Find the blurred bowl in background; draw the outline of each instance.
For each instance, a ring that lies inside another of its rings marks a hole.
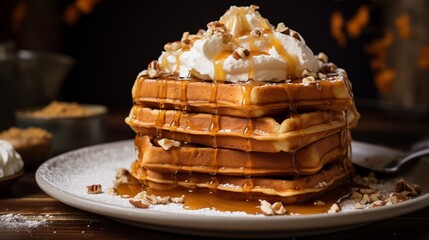
[[[15,114],[17,126],[21,128],[34,127],[38,127],[46,130],[53,135],[52,153],[55,155],[71,150],[87,146],[104,142],[106,139],[105,135],[106,125],[106,121],[107,107],[100,105],[84,105],[80,105],[90,113],[88,116],[66,117],[40,117],[31,115],[32,112],[42,109],[43,108],[35,108],[18,110]]]
[[[25,169],[30,170],[35,170],[45,161],[51,156],[52,144],[52,134],[45,130],[40,128],[33,127],[25,128],[25,129],[14,127],[12,127],[7,130],[0,132],[0,139],[9,142],[13,147],[19,154],[24,162]]]
[[[24,50],[15,51],[13,43],[8,43],[4,44],[0,44],[0,107],[2,114],[0,118],[0,130],[5,129],[13,125],[14,121],[14,111],[18,109],[46,104],[58,98],[63,82],[74,62],[73,59],[65,55],[55,53],[47,52]]]

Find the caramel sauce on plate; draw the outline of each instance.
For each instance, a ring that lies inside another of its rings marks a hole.
[[[132,197],[142,191],[147,191],[148,194],[164,197],[166,196],[175,197],[185,196],[184,208],[190,210],[196,210],[206,208],[208,208],[220,211],[238,211],[245,212],[249,214],[256,214],[260,212],[259,208],[260,204],[259,201],[247,201],[230,199],[218,195],[216,190],[206,189],[192,189],[181,187],[175,189],[163,190],[156,190],[145,186],[136,182],[118,184],[117,191],[119,195],[128,195]],[[350,193],[352,188],[351,184],[347,184],[337,188],[316,199],[324,202],[324,205],[314,205],[313,202],[286,205],[285,207],[289,213],[302,214],[318,214],[325,213],[330,209],[331,205]]]

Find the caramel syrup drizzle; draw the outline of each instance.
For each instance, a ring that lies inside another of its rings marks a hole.
[[[242,201],[230,200],[226,198],[217,196],[216,193],[219,182],[216,177],[218,166],[217,162],[218,158],[217,140],[217,136],[220,126],[217,109],[218,81],[226,81],[226,75],[223,69],[223,65],[226,58],[233,53],[225,51],[219,54],[214,61],[214,79],[211,85],[211,89],[210,102],[213,108],[213,113],[209,129],[209,132],[212,137],[212,158],[211,166],[215,166],[209,170],[211,177],[208,190],[200,189],[196,189],[196,185],[193,180],[192,169],[188,172],[189,176],[186,183],[188,189],[178,188],[166,191],[159,191],[145,187],[140,184],[122,184],[118,186],[118,191],[120,195],[125,194],[132,196],[143,190],[147,190],[151,194],[162,196],[177,196],[186,195],[185,209],[198,209],[208,207],[213,207],[218,210],[225,211],[243,211],[253,214],[258,212],[259,201]],[[241,188],[243,192],[250,192],[254,187],[251,176],[252,163],[251,159],[252,143],[251,137],[254,131],[254,121],[249,113],[247,123],[242,135],[247,138],[246,147],[246,162],[243,168],[245,180]],[[249,48],[250,54],[247,59],[249,63],[248,75],[249,83],[242,86],[243,97],[242,106],[246,109],[252,105],[251,98],[252,89],[255,84],[253,81],[255,73],[254,68],[254,56],[260,55],[269,53],[255,51],[255,39],[249,36]],[[275,38],[271,29],[265,29],[263,33],[267,33],[270,45],[274,47],[287,64],[287,79],[296,79],[296,72],[297,60],[287,52],[281,44],[279,40]],[[332,203],[338,199],[338,192],[343,196],[345,191],[334,191],[322,197],[327,203],[325,206],[316,206],[305,204],[288,205],[288,210],[293,212],[306,214],[311,213],[319,213],[326,212]],[[157,95],[160,111],[156,120],[157,138],[162,138],[162,129],[165,124],[165,101],[167,94],[167,80],[157,80],[157,86],[158,90]],[[181,114],[187,114],[187,88],[188,80],[181,80],[180,97],[179,103],[174,103],[175,111],[174,118],[168,129],[173,133],[179,127],[180,123]],[[295,102],[299,93],[295,88],[284,87],[285,91],[289,101],[290,116],[297,120],[299,128],[300,143],[304,134],[300,117],[297,113],[297,105]],[[180,57],[184,52],[189,51],[194,42],[201,38],[194,38],[190,45],[186,45],[176,54],[176,65],[175,74],[177,76],[181,66]],[[172,174],[172,179],[176,179],[176,174],[180,169],[178,165],[178,152],[175,148],[171,149],[174,166],[170,169]],[[345,120],[345,128],[340,136],[342,144],[347,144],[347,120]],[[290,152],[295,171],[298,172],[295,165],[295,154],[299,147]],[[162,59],[163,66],[169,66],[166,58],[172,54],[167,52]],[[245,25],[245,29],[249,28],[248,24],[244,16],[241,16]],[[189,117],[187,117],[186,127],[189,127]],[[190,167],[193,157],[191,157],[188,164]],[[194,157],[197,153],[194,149],[192,155]],[[174,141],[174,135],[172,137]]]

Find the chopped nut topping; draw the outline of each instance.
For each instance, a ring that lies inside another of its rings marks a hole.
[[[209,30],[215,30],[219,32],[227,32],[227,30],[226,26],[222,23],[218,21],[213,21],[209,23],[208,22],[207,26]]]
[[[160,140],[158,140],[158,144],[165,150],[167,151],[168,150],[173,147],[178,147],[180,146],[180,142],[177,141],[164,138]]]
[[[286,25],[282,22],[278,23],[278,24],[276,28],[276,31],[290,36],[298,40],[298,41],[302,41],[302,40],[299,34],[295,31],[285,26]]]
[[[250,34],[251,36],[257,38],[261,36],[262,34],[262,32],[260,30],[256,29],[255,29],[251,31]]]
[[[360,199],[360,204],[363,204],[364,205],[370,202],[371,202],[371,200],[368,194],[363,194],[363,196],[361,200]]]
[[[148,72],[146,68],[145,70],[143,70],[139,73],[137,78],[140,78],[142,76],[147,76],[148,74]]]
[[[251,6],[250,4],[250,8],[253,8],[251,9],[255,10],[259,9],[259,6],[257,5],[252,4]]]
[[[226,43],[230,42],[232,40],[233,36],[232,34],[227,34],[223,35],[223,42]]]
[[[357,202],[360,202],[363,196],[364,195],[358,192],[354,191],[353,191],[350,197],[352,199]]]
[[[190,37],[190,33],[188,32],[184,32],[182,36],[181,41],[183,44],[187,45],[191,44],[191,39],[188,37]]]
[[[260,209],[263,215],[264,214],[266,216],[270,216],[274,215],[274,212],[270,203],[264,200],[263,199],[260,203]]]
[[[154,195],[146,195],[142,198],[145,199],[151,204],[154,205],[158,204],[158,200],[156,196]]]
[[[354,206],[355,209],[362,209],[365,207],[363,205],[358,202],[356,202]]]
[[[374,202],[380,200],[381,193],[378,191],[375,192],[369,195],[371,201]]]
[[[317,59],[323,62],[323,63],[327,63],[328,61],[328,57],[325,53],[321,52],[317,55]]]
[[[157,201],[159,204],[166,204],[170,202],[170,197],[168,196],[163,197],[157,196],[156,195]]]
[[[301,38],[297,32],[293,30],[290,30],[290,31],[289,35],[298,40],[299,41],[301,41]]]
[[[241,47],[238,47],[233,53],[232,55],[234,59],[238,60],[241,59],[245,59],[250,53],[250,51]]]
[[[170,201],[173,203],[183,203],[184,201],[184,197],[186,196],[182,195],[181,197],[174,197],[170,198]]]
[[[318,78],[321,79],[323,79],[327,77],[325,74],[319,72],[318,74]]]
[[[197,33],[195,34],[198,36],[202,36],[207,32],[203,29],[199,29]]]
[[[320,72],[325,73],[331,73],[338,69],[338,67],[333,63],[324,63],[321,70],[320,71]]]
[[[335,213],[341,211],[341,210],[340,206],[336,203],[334,203],[330,208],[328,211],[328,213]]]
[[[317,77],[317,74],[310,71],[306,69],[304,69],[302,73],[302,76],[305,77],[309,76],[316,77]]]
[[[387,197],[388,198],[384,200],[386,201],[384,201],[386,205],[390,205],[398,203],[399,201],[398,196],[392,193]]]
[[[304,86],[308,86],[309,84],[314,83],[316,82],[315,78],[313,76],[309,76],[304,78],[303,77],[302,81],[304,85]],[[323,185],[319,186],[318,188],[324,187],[326,186],[321,186]],[[326,185],[326,183],[324,184]]]
[[[109,195],[115,196],[119,195],[118,194],[115,188],[110,188],[106,189],[105,193]]]
[[[282,215],[286,213],[286,210],[281,202],[275,202],[272,206],[273,212],[277,215]]]
[[[138,208],[142,208],[146,209],[149,208],[150,204],[146,199],[138,199],[133,198],[129,199],[130,204],[131,204],[136,207]]]
[[[198,34],[191,34],[188,32],[184,32],[181,39],[182,44],[181,47],[183,47],[183,43],[186,46],[188,46],[192,44],[192,40],[196,38],[201,38],[205,32],[205,31],[200,29],[197,33]]]
[[[182,42],[180,41],[176,41],[174,42],[168,43],[164,45],[164,49],[165,51],[170,52],[178,50],[178,49],[182,48]]]
[[[118,179],[124,176],[128,176],[129,175],[129,171],[127,169],[123,168],[118,168],[116,174],[116,179]]]
[[[313,202],[313,205],[317,206],[321,206],[325,205],[325,202],[320,200],[317,200]]]
[[[406,182],[405,181],[404,179],[401,179],[396,183],[396,187],[395,192],[400,193],[404,193],[402,194],[408,196],[413,196],[421,194],[422,191],[420,186],[416,184],[410,184]]]
[[[146,191],[141,191],[143,192],[140,192],[134,196],[134,199],[141,199],[146,198],[144,197],[148,194],[147,193]]]
[[[97,194],[102,193],[102,186],[99,184],[95,184],[87,186],[87,193],[90,194]]]
[[[374,203],[371,203],[370,207],[373,208],[371,207],[376,207],[383,206],[384,205],[383,201],[379,200],[376,201],[372,202]]]
[[[376,189],[370,186],[374,184],[379,184],[380,182],[376,177],[375,179],[374,173],[370,173],[368,176],[362,177],[358,175],[354,177],[354,182],[360,185],[367,186],[351,193],[349,198],[355,202],[355,209],[371,208],[383,206],[396,204],[400,202],[405,201],[411,198],[410,196],[414,196],[413,194],[417,195],[421,193],[421,189],[418,185],[406,183],[402,178],[396,183],[396,187],[395,191],[390,193],[388,196],[384,197],[386,193],[382,194],[379,189]]]
[[[280,215],[284,215],[287,211],[281,202],[275,202],[274,204],[270,204],[269,202],[265,200],[261,200],[260,203],[260,207],[261,213],[265,215],[265,216]]]
[[[362,188],[358,190],[360,191],[359,192],[363,194],[371,194],[377,192],[377,191],[376,189],[368,188]]]
[[[289,35],[290,33],[290,29],[288,27],[287,28],[283,22],[282,22],[278,23],[278,24],[276,28],[276,31],[281,33]]]
[[[184,195],[183,195],[180,197],[176,197],[164,196],[166,197],[151,195],[147,195],[149,194],[145,191],[142,191],[134,196],[132,199],[134,200],[132,201],[137,201],[141,200],[145,205],[149,205],[148,206],[144,208],[146,208],[150,206],[151,205],[161,204],[174,203],[183,203],[184,201]],[[131,204],[135,205],[130,201]]]
[[[162,72],[159,64],[157,60],[153,60],[148,66],[148,74],[150,78],[157,78],[161,76],[162,74]]]
[[[159,72],[155,70],[151,69],[152,70],[148,70],[148,74],[150,78],[156,78],[160,77],[160,72]]]
[[[232,35],[228,33],[226,26],[218,21],[214,21],[207,24],[208,30],[205,36],[208,37],[215,35],[221,36],[223,38],[223,42],[226,43],[230,42],[232,39]]]

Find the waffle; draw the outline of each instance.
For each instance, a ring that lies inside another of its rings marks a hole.
[[[213,174],[240,176],[250,175],[255,176],[283,176],[310,175],[315,173],[321,169],[324,165],[347,157],[347,146],[350,139],[343,134],[339,133],[324,138],[310,144],[300,149],[293,153],[280,152],[276,153],[246,152],[237,150],[196,146],[181,143],[180,147],[174,147],[166,151],[162,148],[153,144],[149,136],[136,136],[135,141],[135,146],[137,150],[137,157],[139,165],[151,171],[161,173],[194,172]]]
[[[334,134],[354,126],[358,117],[354,111],[350,111],[348,115],[343,112],[331,112],[319,111],[300,114],[292,114],[282,118],[280,121],[272,117],[250,118],[243,118],[204,113],[186,113],[181,111],[171,110],[164,110],[145,108],[138,105],[134,105],[126,119],[126,123],[131,126],[134,131],[139,134],[154,136],[161,136],[169,139],[208,146],[242,150],[244,151],[275,152],[283,151],[287,152],[295,150],[327,136]]]
[[[209,113],[215,113],[222,115],[250,118],[275,115],[289,111],[311,111],[315,110],[332,111],[343,111],[349,109],[353,102],[350,83],[344,70],[337,69],[326,75],[329,77],[322,79],[317,79],[315,83],[308,84],[304,83],[302,78],[288,82],[273,83],[259,82],[252,82],[241,84],[235,84],[220,82],[208,82],[195,79],[179,79],[173,76],[155,79],[151,79],[147,76],[139,76],[136,80],[132,89],[132,97],[135,104],[151,108],[184,110],[188,112]]]
[[[176,174],[166,173],[161,173],[145,169],[139,165],[138,161],[134,162],[131,168],[131,174],[148,186],[153,189],[162,190],[167,190],[175,188],[179,186],[194,189],[210,189],[225,197],[241,200],[256,200],[263,199],[269,201],[280,201],[286,204],[290,204],[309,200],[318,196],[326,192],[330,189],[345,182],[350,176],[352,172],[352,166],[349,158],[345,158],[344,160],[326,165],[323,169],[312,175],[293,178],[251,177],[247,178],[239,176],[214,175],[190,172],[189,173],[181,172]]]

